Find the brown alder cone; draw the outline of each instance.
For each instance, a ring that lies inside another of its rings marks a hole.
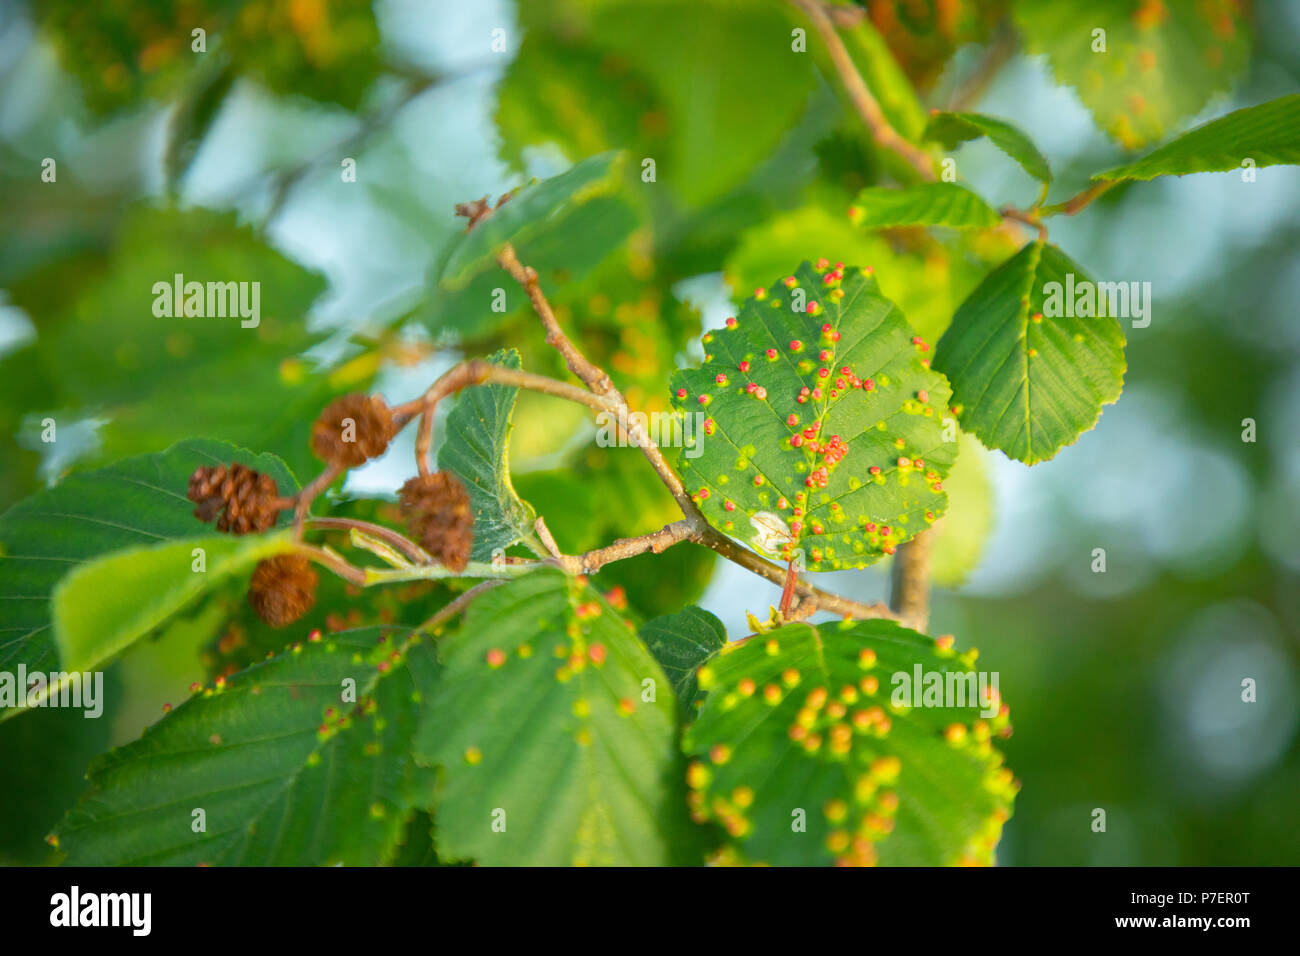
[[[310,444],[313,453],[323,461],[347,468],[357,467],[369,459],[382,455],[394,435],[395,427],[391,412],[382,396],[354,393],[337,398],[325,408],[313,425]],[[351,419],[352,425],[349,431],[346,419]],[[345,441],[345,436],[353,438]]]
[[[294,553],[277,555],[259,562],[253,573],[248,594],[249,602],[259,617],[271,627],[283,627],[301,618],[314,604],[318,575],[305,556]]]
[[[275,524],[280,509],[277,503],[279,495],[275,479],[239,463],[229,465],[198,467],[191,476],[187,496],[197,506],[194,515],[205,522],[218,518],[216,526],[218,530],[239,535],[264,531]]]
[[[449,472],[438,472],[433,474],[411,478],[400,489],[400,505],[409,527],[419,543],[444,566],[457,574],[465,569],[471,555],[474,517],[468,494],[460,480]]]

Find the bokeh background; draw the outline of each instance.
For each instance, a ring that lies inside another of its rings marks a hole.
[[[810,31],[806,55],[791,55],[790,29],[804,23],[785,3],[657,0],[380,0],[3,2],[0,12],[0,509],[68,473],[206,434],[283,455],[300,476],[309,473],[305,428],[330,395],[367,386],[404,401],[460,356],[516,346],[530,368],[560,374],[521,301],[505,315],[439,292],[437,264],[460,228],[452,204],[502,192],[610,148],[656,159],[658,180],[566,246],[530,250],[563,321],[643,409],[667,409],[667,369],[698,357],[698,334],[727,316],[731,299],[817,255],[872,266],[922,334],[934,338],[984,270],[1014,249],[1015,236],[871,235],[852,229],[844,212],[858,187],[898,177],[847,107]],[[1149,281],[1156,296],[1149,328],[1129,329],[1125,394],[1078,443],[1031,470],[965,441],[950,517],[938,546],[932,629],[978,648],[1011,705],[1016,732],[1004,749],[1024,787],[998,853],[1000,864],[1297,864],[1300,856],[1300,258],[1300,168],[1271,167],[1248,182],[1229,172],[1117,188],[1075,218],[1050,222],[1052,239],[1097,278]],[[1153,14],[1149,2],[1057,2],[1046,26],[1036,4],[896,2],[871,4],[876,31],[927,107],[957,104],[1010,119],[1036,139],[1057,172],[1056,200],[1131,153],[1123,147],[1300,89],[1300,2],[1155,4],[1190,40],[1159,45],[1146,129],[1107,125],[1091,76],[1071,85],[1069,57],[1097,23],[1127,25]],[[111,702],[102,721],[51,710],[0,724],[0,863],[49,862],[43,836],[78,795],[91,756],[134,737],[191,683],[223,665],[224,606],[209,603],[128,653],[107,675]],[[589,547],[671,521],[672,505],[633,450],[597,450],[585,411],[526,396],[519,406],[511,452],[519,491],[542,511],[566,550]],[[696,600],[743,636],[746,610],[765,616],[779,589],[687,545],[602,572],[647,617]],[[178,332],[151,315],[151,285],[176,273],[263,281],[264,331],[236,338],[225,326]],[[960,178],[997,202],[1030,203],[1036,185],[985,141],[956,152]],[[387,496],[409,471],[410,438],[349,479],[346,496]],[[817,583],[865,600],[887,595],[886,568],[830,575]],[[1195,25],[1210,22],[1224,55],[1202,59]],[[868,45],[853,47],[873,81],[883,70]],[[58,420],[58,442],[39,440],[45,417]],[[1107,833],[1091,832],[1093,808],[1107,810]],[[1242,679],[1258,682],[1257,702],[1241,702]],[[193,28],[206,30],[206,53],[191,51]],[[42,181],[44,159],[56,160],[57,181]],[[1106,573],[1093,572],[1095,548],[1106,549]],[[1242,441],[1243,419],[1256,422],[1257,441]]]

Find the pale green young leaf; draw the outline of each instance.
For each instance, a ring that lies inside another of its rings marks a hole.
[[[225,535],[192,538],[117,551],[74,567],[55,587],[52,597],[53,632],[63,670],[94,671],[198,597],[233,576],[250,571],[259,560],[289,551],[295,546],[288,530],[274,533],[237,537]]]

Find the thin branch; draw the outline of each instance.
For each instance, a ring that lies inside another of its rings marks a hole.
[[[631,538],[619,539],[604,548],[597,549],[571,559],[565,558],[560,560],[571,562],[575,573],[592,574],[607,564],[648,552],[658,554],[678,543],[689,540],[700,541],[700,529],[692,517],[665,526],[658,531]]]
[[[539,515],[534,526],[536,532],[547,552],[554,558],[561,559],[563,556],[556,542],[545,521],[544,517]]]
[[[804,598],[800,606],[812,601],[812,606],[807,609],[807,615],[817,611],[825,611],[845,617],[864,619],[875,618],[897,619],[898,615],[882,602],[865,604],[824,591],[811,585],[800,577],[796,581],[795,592]],[[776,584],[784,584],[787,572],[786,568],[769,561],[743,547],[710,526],[702,532],[699,542],[736,564],[764,577]]]
[[[930,562],[933,543],[933,529],[928,529],[897,548],[891,573],[891,606],[902,624],[922,633],[927,630],[929,613]]]
[[[1042,208],[1039,214],[1046,216],[1061,214],[1070,215],[1075,215],[1093,201],[1120,182],[1119,180],[1101,180],[1094,183],[1066,201]]]
[[[937,179],[933,157],[905,139],[892,127],[858,70],[839,35],[825,5],[819,0],[789,0],[806,14],[823,40],[835,68],[855,109],[878,145],[897,154],[914,169],[924,181],[933,181]]]
[[[999,210],[1003,218],[1028,225],[1036,229],[1040,240],[1046,240],[1048,234],[1046,226],[1042,223],[1037,214],[1031,211],[1023,211],[1008,205]]]
[[[295,498],[294,532],[296,537],[301,539],[303,525],[312,501],[332,483],[339,475],[342,469],[338,465],[330,463],[326,466],[318,476],[300,490]]]
[[[341,557],[328,549],[302,543],[298,543],[295,548],[339,576],[353,584],[364,587],[366,583],[366,571],[351,564]]]
[[[416,443],[416,460],[420,476],[427,476],[431,470],[431,453],[433,434],[433,417],[437,404],[445,397],[474,385],[497,384],[530,390],[580,403],[599,411],[613,411],[618,407],[614,402],[564,382],[521,370],[505,368],[483,359],[473,359],[456,365],[438,378],[421,397],[393,407],[392,411],[395,425],[401,429],[418,413],[420,420]]]
[[[546,342],[560,352],[569,368],[593,393],[603,396],[611,396],[617,392],[608,374],[588,360],[567,337],[561,328],[540,286],[536,271],[520,262],[512,245],[506,244],[498,254],[497,261],[524,289],[535,311],[541,320],[547,332]]]
[[[699,514],[676,473],[668,464],[658,446],[631,415],[627,401],[604,371],[589,361],[564,333],[557,320],[541,287],[535,270],[520,263],[512,246],[507,243],[498,255],[498,262],[516,281],[522,284],[547,333],[547,342],[559,351],[573,374],[585,383],[592,393],[604,399],[606,403],[603,407],[617,412],[620,435],[626,436],[629,442],[640,449],[687,517]]]
[[[389,527],[357,519],[308,516],[306,520],[310,525],[324,529],[345,530],[356,529],[390,544],[401,551],[417,564],[430,564],[433,559],[425,550],[405,536]]]

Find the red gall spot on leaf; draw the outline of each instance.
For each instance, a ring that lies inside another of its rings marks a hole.
[[[928,402],[929,400],[928,392],[923,389],[917,391],[917,398],[922,402]]]
[[[502,666],[506,660],[506,655],[500,648],[493,648],[486,653],[486,661],[489,667],[498,668]]]
[[[818,400],[822,399],[823,395],[821,388],[814,388],[811,394],[811,396],[814,400]]]
[[[676,395],[678,399],[685,399],[687,396],[687,390],[680,388],[676,391]]]
[[[765,400],[767,396],[766,388],[759,386],[754,390],[755,397],[760,400]]]
[[[747,373],[750,369],[750,365],[749,361],[742,361],[739,365],[739,371],[743,373]]]
[[[724,320],[727,327],[733,329],[737,327],[738,323],[737,319],[734,317],[728,317]]]
[[[720,373],[715,376],[715,382],[719,385],[725,386],[728,380],[725,374]]]
[[[607,653],[606,647],[600,643],[594,643],[588,650],[588,655],[593,664],[598,667],[602,665],[606,659]]]
[[[819,359],[824,362],[828,362],[832,360],[833,354],[828,350],[822,350],[819,354]]]
[[[803,347],[803,343],[799,340],[792,340],[789,344],[790,349],[796,352],[801,351]]]
[[[776,348],[768,348],[765,353],[766,357],[770,360],[775,360],[778,354]]]
[[[729,512],[734,511],[736,507],[733,501],[728,500],[724,502],[724,509]]]

